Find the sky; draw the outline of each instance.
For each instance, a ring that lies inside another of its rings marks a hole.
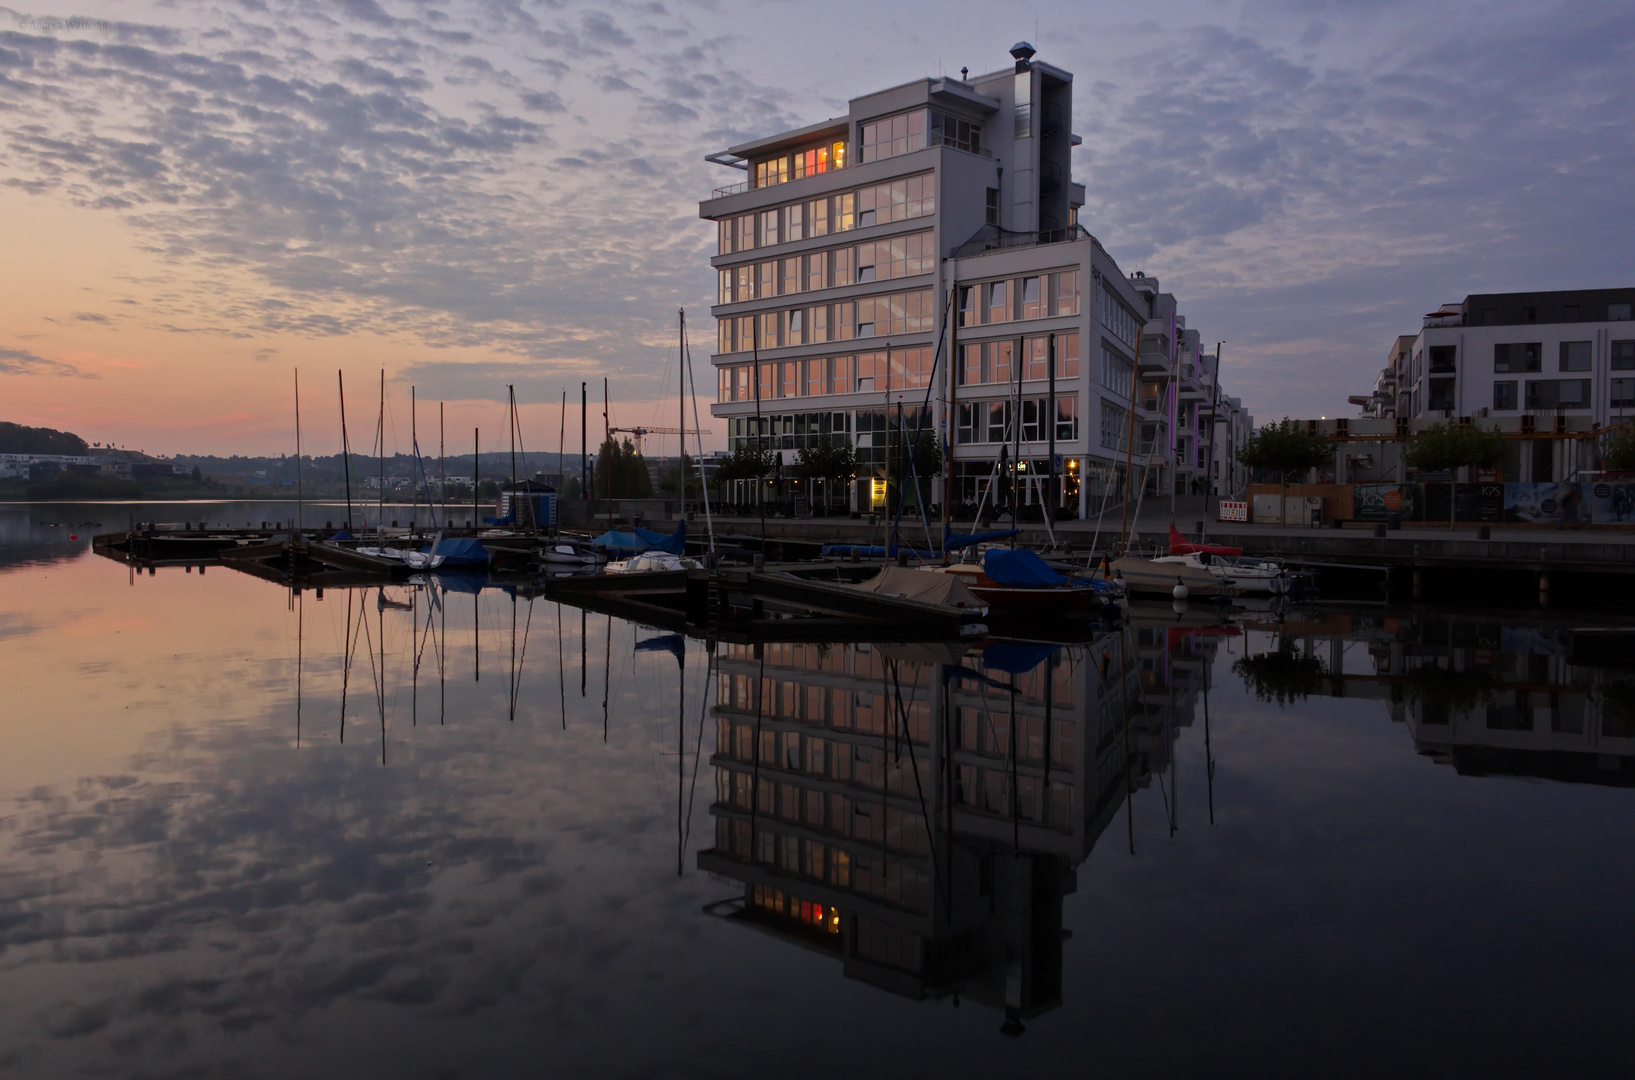
[[[439,402],[450,453],[505,443],[507,385],[516,386],[527,450],[573,445],[580,382],[599,400],[607,378],[615,425],[676,424],[677,310],[685,308],[707,430],[714,226],[698,218],[698,199],[742,176],[702,160],[727,145],[843,114],[848,98],[928,75],[999,70],[1019,38],[1074,77],[1075,178],[1088,188],[1081,219],[1125,269],[1156,275],[1207,344],[1222,341],[1223,385],[1261,420],[1351,414],[1346,395],[1369,391],[1395,334],[1417,332],[1422,314],[1473,292],[1635,286],[1635,4],[1343,3],[756,3],[319,0],[86,1],[0,11],[0,418],[155,453],[293,453],[297,369],[305,453],[340,449],[337,372],[344,371],[353,447],[372,439],[382,368],[387,386],[387,450],[408,450],[412,386],[422,451],[437,440]]]

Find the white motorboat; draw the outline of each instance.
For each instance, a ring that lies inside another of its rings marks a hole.
[[[1231,580],[1216,576],[1194,556],[1170,556],[1154,559],[1125,556],[1111,562],[1110,570],[1121,579],[1129,595],[1158,595],[1177,598],[1215,596],[1222,595],[1232,584]],[[1185,588],[1185,596],[1176,594],[1177,588]]]
[[[1291,590],[1291,577],[1286,567],[1276,560],[1256,557],[1204,556],[1206,568],[1217,577],[1231,580],[1243,592],[1283,595]]]
[[[566,566],[596,566],[605,561],[605,557],[597,553],[587,544],[560,540],[542,547],[538,557],[541,563]]]
[[[702,569],[703,565],[699,559],[660,551],[650,551],[629,558],[608,563],[604,572],[611,574],[624,574],[678,571],[692,569]]]

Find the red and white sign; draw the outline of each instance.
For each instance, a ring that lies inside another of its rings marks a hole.
[[[1224,522],[1248,522],[1248,504],[1244,501],[1238,501],[1222,500],[1219,504],[1218,520]]]

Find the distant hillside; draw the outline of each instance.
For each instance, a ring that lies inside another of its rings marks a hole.
[[[86,442],[74,434],[43,427],[39,428],[28,427],[8,422],[0,422],[0,453],[27,453],[73,455],[85,455],[89,452]]]

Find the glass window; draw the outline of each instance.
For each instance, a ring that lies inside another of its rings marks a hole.
[[[892,350],[890,355],[892,376],[891,385],[895,388],[923,388],[929,384],[932,365],[932,350],[929,346],[901,350]]]
[[[718,254],[727,254],[732,252],[733,228],[733,219],[729,218],[718,221]]]
[[[854,337],[855,313],[855,303],[850,301],[838,303],[834,307],[834,322],[832,326],[832,340],[838,341],[849,340]]]
[[[746,214],[737,217],[737,234],[735,250],[740,252],[755,248],[756,222],[756,214]]]
[[[780,212],[777,208],[760,212],[760,231],[759,246],[764,247],[775,246],[779,241],[779,222]]]
[[[1611,369],[1616,370],[1635,370],[1635,340],[1611,341]]]
[[[769,297],[777,295],[776,261],[765,261],[757,264],[759,282],[757,296],[762,297]]]
[[[832,285],[836,287],[844,286],[852,283],[853,248],[847,247],[832,250],[829,254],[832,265]]]
[[[1020,319],[1034,319],[1044,316],[1046,312],[1041,297],[1041,277],[1034,276],[1020,279],[1018,283]]]
[[[864,164],[926,148],[926,110],[922,108],[867,122],[862,125],[861,160]]]
[[[835,207],[833,225],[833,231],[838,232],[852,230],[855,226],[855,198],[853,193],[850,192],[835,196]]]
[[[850,356],[838,356],[831,359],[830,365],[831,387],[831,392],[836,394],[851,393],[850,377],[852,366]]]
[[[1045,380],[1049,377],[1047,356],[1048,339],[1042,335],[1024,339],[1023,364],[1023,380]]]
[[[1124,451],[1127,438],[1129,419],[1128,410],[1107,400],[1103,399],[1101,403],[1100,418],[1100,443],[1105,448],[1118,451]]]
[[[1628,408],[1635,408],[1635,378],[1615,378],[1610,381],[1610,407],[1619,409]]]
[[[973,153],[981,153],[981,124],[932,111],[930,115],[931,133],[929,141],[931,145],[946,145],[961,150]]]
[[[1005,401],[987,403],[987,421],[988,435],[986,442],[1003,443],[1008,441],[1010,426],[1010,403]]]
[[[876,280],[876,250],[879,245],[872,243],[859,244],[856,250],[856,257],[855,280],[859,283],[866,283]]]
[[[820,358],[805,361],[806,369],[805,395],[810,396],[820,396],[826,394],[828,386],[827,360]]]
[[[980,310],[977,303],[977,288],[968,285],[957,287],[957,305],[959,313],[959,323],[961,327],[980,325]]]
[[[888,357],[883,351],[859,354],[854,358],[856,367],[856,382],[855,387],[857,392],[872,392],[878,389],[882,391],[886,389],[886,378],[888,374]]]
[[[1456,371],[1456,358],[1457,348],[1453,346],[1431,346],[1429,350],[1430,373],[1451,373]]]
[[[745,264],[736,268],[735,272],[736,282],[734,292],[735,301],[746,301],[754,297],[754,264]]]
[[[1542,343],[1534,343],[1502,343],[1494,345],[1494,372],[1499,373],[1522,372],[1541,372]]]
[[[1054,316],[1077,315],[1079,310],[1078,270],[1074,269],[1049,274],[1049,294],[1050,312]]]
[[[824,198],[811,202],[808,207],[809,235],[815,237],[827,235],[829,231],[829,198]]]
[[[1013,363],[1015,344],[1013,340],[1003,340],[984,344],[987,360],[984,366],[987,378],[983,381],[993,383],[1010,383],[1013,378]]]
[[[1610,304],[1608,308],[1608,321],[1626,321],[1632,319],[1632,303],[1620,303],[1618,304]]]
[[[805,237],[804,228],[804,204],[797,203],[784,208],[785,226],[784,238],[786,242],[798,241]]]
[[[784,334],[781,343],[785,345],[798,345],[804,342],[804,309],[797,308],[788,311]]]
[[[801,387],[800,364],[796,360],[781,364],[781,376],[779,382],[778,397],[791,397],[798,396]]]
[[[956,435],[956,442],[963,444],[978,442],[978,431],[974,424],[974,414],[977,407],[968,401],[958,404]]]
[[[779,312],[765,312],[759,318],[758,336],[755,343],[757,348],[765,349],[778,347],[781,343],[779,339],[780,328],[782,321]]]
[[[742,316],[737,320],[736,335],[736,351],[750,351],[754,346],[754,329],[756,321],[754,316]]]
[[[1518,384],[1515,380],[1494,382],[1494,402],[1493,407],[1495,411],[1512,411],[1518,408]]]
[[[1078,399],[1076,395],[1057,396],[1056,426],[1055,439],[1065,441],[1076,441],[1078,437]]]
[[[1021,401],[1021,442],[1039,442],[1044,440],[1041,423],[1044,418],[1044,400],[1029,398]]]
[[[986,284],[982,287],[984,291],[986,316],[985,321],[989,323],[1000,323],[1009,321],[1010,313],[1010,281],[999,281]]]
[[[1591,341],[1565,341],[1560,343],[1559,354],[1559,370],[1564,372],[1573,371],[1591,371]]]
[[[1109,286],[1103,285],[1102,325],[1117,338],[1133,350],[1138,347],[1141,322],[1117,297]]]
[[[1590,379],[1576,380],[1529,380],[1526,384],[1526,408],[1546,410],[1557,409],[1579,409],[1588,407],[1590,395]]]
[[[734,299],[733,285],[734,281],[734,272],[730,269],[723,269],[719,273],[718,304],[732,303]]]
[[[801,258],[797,256],[780,260],[781,268],[781,293],[786,295],[799,292],[802,285]]]
[[[824,343],[829,340],[828,331],[828,319],[830,308],[826,305],[820,305],[809,309],[809,323],[807,329],[807,342],[813,344]]]
[[[1061,379],[1077,379],[1080,373],[1079,352],[1079,334],[1075,332],[1056,334],[1055,340],[1056,358],[1056,378]]]
[[[828,252],[815,252],[806,256],[806,281],[805,288],[809,291],[822,289],[827,287]]]
[[[983,346],[979,343],[968,343],[961,346],[961,362],[958,369],[958,381],[960,385],[976,385],[985,381],[982,376],[982,364]]]

